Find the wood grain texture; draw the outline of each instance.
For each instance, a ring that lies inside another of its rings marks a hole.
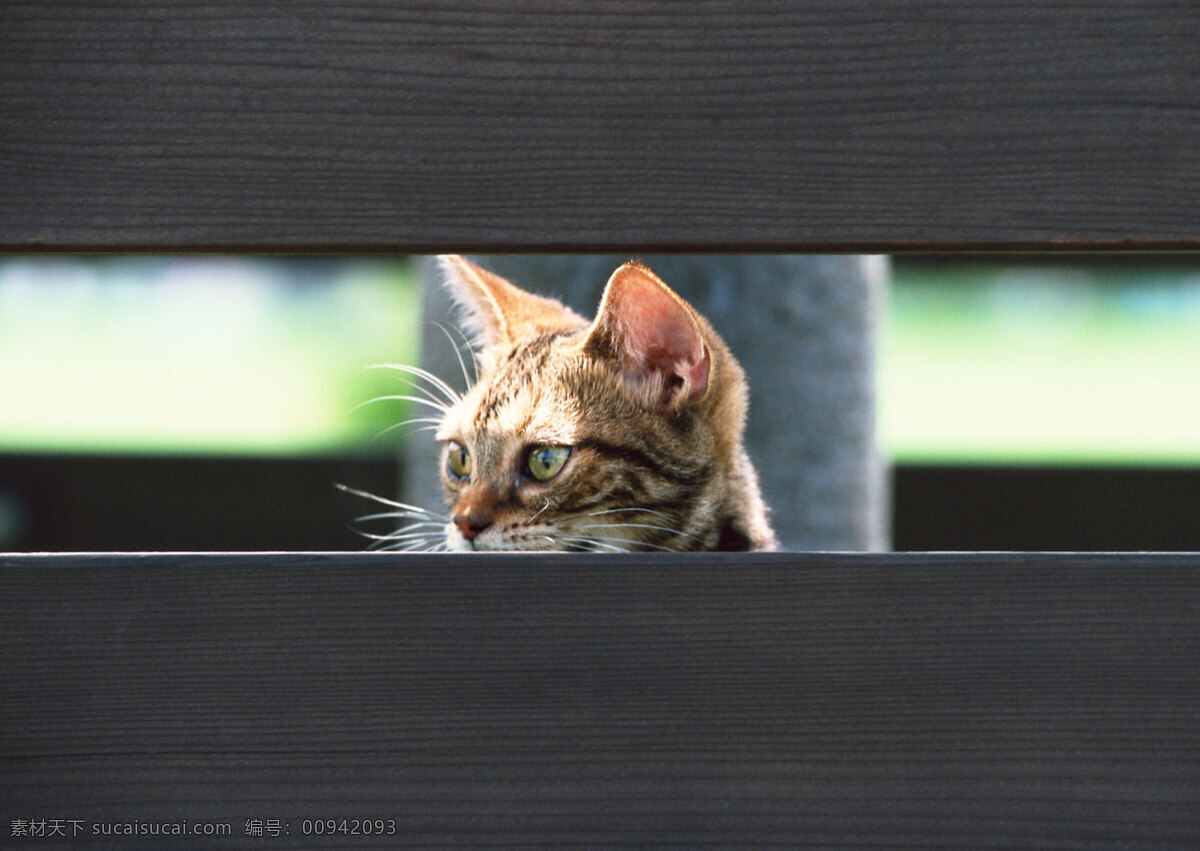
[[[1190,0],[988,3],[731,0],[679,3],[636,0],[440,3],[360,0],[168,4],[123,0],[101,4],[12,0],[0,16],[0,249],[303,250],[379,251],[592,249],[901,250],[908,248],[1200,248],[1200,6]]]
[[[841,848],[1195,849],[1200,835],[1200,555],[777,555],[676,557],[215,555],[0,556],[0,831],[20,817],[87,821],[214,820],[233,824],[234,837],[171,846],[300,848],[421,845],[753,845]],[[396,836],[321,838],[300,836],[302,820],[328,817],[396,819]],[[292,835],[264,841],[243,836],[250,818],[282,820]],[[148,847],[141,838],[104,847]]]

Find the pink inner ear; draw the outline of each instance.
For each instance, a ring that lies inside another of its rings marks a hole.
[[[695,398],[703,394],[707,387],[710,362],[699,332],[687,311],[665,287],[639,269],[633,269],[617,283],[616,297],[610,307],[615,313],[625,353],[644,373],[658,372],[666,375],[671,385],[687,381],[689,397]]]

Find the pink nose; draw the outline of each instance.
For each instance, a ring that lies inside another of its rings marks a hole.
[[[487,516],[475,513],[464,515],[457,515],[452,519],[466,540],[471,541],[481,532],[492,524],[492,519]]]

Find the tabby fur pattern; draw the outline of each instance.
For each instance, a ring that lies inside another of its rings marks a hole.
[[[744,372],[710,324],[651,271],[632,261],[612,273],[594,321],[587,321],[557,301],[532,294],[457,255],[440,257],[449,290],[462,309],[476,358],[476,381],[461,395],[419,369],[399,367],[431,384],[445,401],[426,402],[439,410],[431,421],[444,448],[441,473],[449,515],[442,516],[401,504],[394,516],[416,521],[380,541],[393,548],[465,551],[760,551],[777,549],[755,471],[742,443],[748,393]],[[443,533],[444,541],[421,547]]]

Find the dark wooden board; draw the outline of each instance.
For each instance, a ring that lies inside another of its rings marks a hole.
[[[220,822],[231,825],[230,838],[171,840],[168,848],[297,848],[463,844],[515,846],[764,844],[840,848],[1195,849],[1200,843],[1200,555],[798,555],[668,557],[530,556],[449,557],[372,554],[0,556],[0,844],[12,848],[12,820],[79,820],[87,832],[107,823]],[[395,835],[304,837],[304,819],[394,819]],[[291,835],[255,840],[244,833],[251,820],[278,819]],[[140,837],[61,847],[158,847]]]
[[[1200,248],[1200,6],[1191,0],[990,3],[732,0],[687,3],[556,0],[464,3],[248,0],[235,4],[11,0],[0,16],[0,250],[338,250],[371,251],[595,249],[875,250],[991,248]]]

